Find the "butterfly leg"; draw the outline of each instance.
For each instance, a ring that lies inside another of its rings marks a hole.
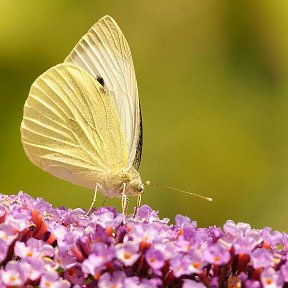
[[[142,193],[139,193],[137,196],[137,200],[135,209],[134,210],[133,218],[135,218],[138,214],[141,203],[142,195]]]
[[[123,222],[125,223],[126,222],[126,218],[128,210],[128,205],[129,201],[127,195],[125,193],[126,183],[123,184],[122,197],[122,213],[124,218]]]
[[[103,207],[104,206],[106,201],[108,197],[106,196],[101,206]]]
[[[86,214],[86,216],[90,216],[88,215],[91,213],[91,209],[92,210],[94,205],[96,201],[96,199],[98,188],[98,184],[97,182],[95,189],[93,199],[89,209]]]

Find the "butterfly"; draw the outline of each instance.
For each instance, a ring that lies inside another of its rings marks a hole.
[[[49,69],[37,78],[32,85],[24,107],[23,119],[21,125],[21,138],[25,152],[30,160],[45,171],[59,178],[94,190],[94,196],[89,212],[91,210],[96,199],[97,190],[101,192],[107,197],[117,197],[122,198],[122,212],[127,213],[128,202],[127,197],[131,195],[137,196],[137,207],[140,206],[141,198],[144,188],[139,172],[142,151],[143,135],[141,111],[135,72],[131,52],[127,42],[121,30],[113,18],[109,16],[104,16],[84,35],[73,49],[64,62]]]

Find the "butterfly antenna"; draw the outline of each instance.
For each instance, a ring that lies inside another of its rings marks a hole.
[[[214,200],[210,197],[203,196],[189,191],[187,191],[173,187],[165,185],[153,183],[149,182],[151,181],[147,181],[143,184],[147,186],[149,185],[156,186],[169,189],[172,190],[180,192],[194,196],[198,197],[211,202],[212,201]]]

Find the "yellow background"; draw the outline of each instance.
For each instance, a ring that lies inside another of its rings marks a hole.
[[[215,198],[212,203],[159,187],[147,187],[143,196],[143,202],[160,211],[161,217],[173,218],[178,213],[185,214],[198,221],[200,226],[221,225],[228,219],[247,222],[257,228],[268,226],[281,230],[288,229],[288,72],[288,1],[216,1],[168,0],[119,1],[25,0],[0,0],[0,100],[1,140],[0,158],[1,193],[14,194],[21,190],[34,196],[43,197],[55,206],[64,205],[68,207],[88,207],[92,198],[92,192],[57,179],[33,166],[26,157],[22,148],[19,129],[22,116],[23,105],[32,82],[47,69],[63,60],[83,34],[102,16],[109,14],[116,20],[126,36],[133,55],[142,106],[144,130],[144,144],[141,173],[143,179],[188,190]],[[108,200],[106,204],[120,207],[120,200]],[[98,206],[104,201],[102,194],[98,199]],[[131,199],[130,210],[136,200]]]

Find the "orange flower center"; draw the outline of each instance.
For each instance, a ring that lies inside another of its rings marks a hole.
[[[124,255],[124,259],[126,259],[126,260],[131,258],[131,254],[127,252],[125,252]]]
[[[93,277],[96,279],[94,280],[98,280],[100,278],[101,274],[98,272],[93,275]]]
[[[271,246],[267,243],[265,242],[263,242],[262,247],[268,250],[269,250]]]
[[[16,281],[16,277],[14,276],[10,276],[9,280],[12,282]]]
[[[220,257],[218,256],[214,256],[214,261],[218,262],[220,259]]]

